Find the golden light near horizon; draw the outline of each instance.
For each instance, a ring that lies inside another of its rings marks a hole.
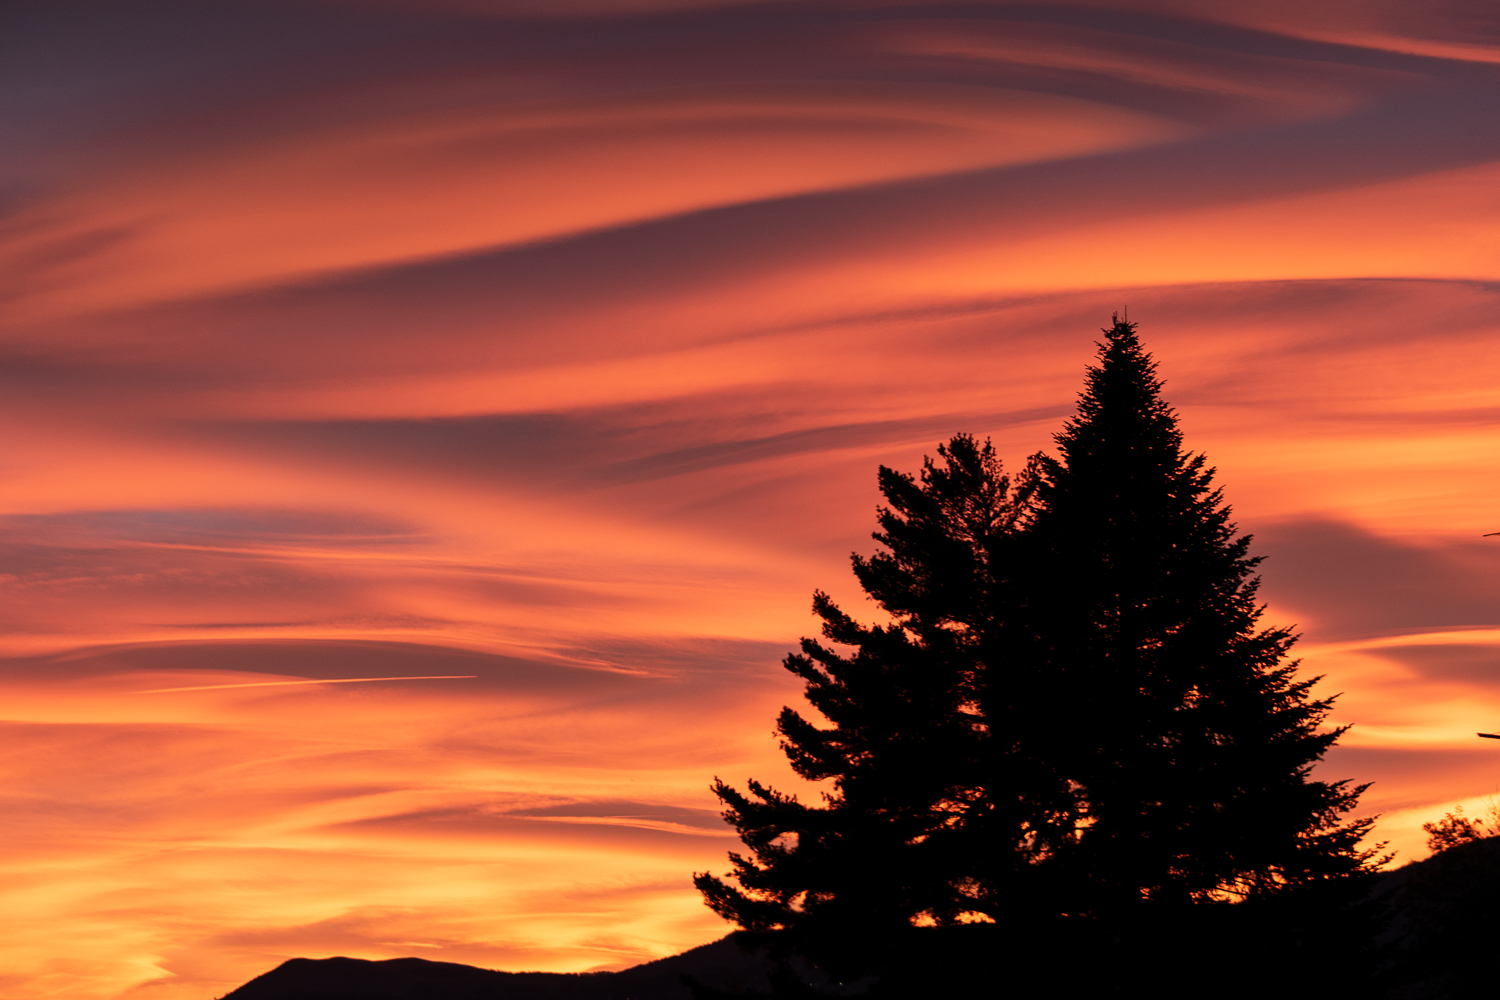
[[[13,89],[0,118],[11,147],[0,183],[3,654],[0,675],[5,838],[0,993],[13,998],[208,998],[293,956],[426,957],[511,969],[617,969],[714,939],[726,931],[689,884],[736,843],[707,784],[754,774],[797,788],[769,732],[777,709],[800,698],[778,661],[807,630],[814,587],[867,614],[847,554],[870,551],[878,464],[910,470],[954,431],[990,436],[1012,467],[1049,442],[1070,411],[1100,326],[1125,305],[1157,359],[1192,448],[1207,453],[1262,564],[1268,623],[1298,623],[1303,661],[1350,730],[1319,772],[1374,783],[1362,802],[1404,860],[1424,855],[1421,822],[1500,792],[1500,748],[1473,735],[1500,726],[1500,538],[1500,356],[1498,331],[1500,24],[1454,5],[1104,2],[1088,8],[831,4],[395,2],[58,4],[12,3],[0,47]]]

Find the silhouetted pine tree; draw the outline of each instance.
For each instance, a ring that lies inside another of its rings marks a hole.
[[[1048,970],[1067,960],[1073,982],[1095,990],[1170,965],[1189,983],[1256,953],[1257,990],[1292,968],[1322,968],[1324,951],[1353,956],[1371,935],[1371,924],[1343,919],[1375,854],[1357,847],[1372,821],[1345,821],[1364,787],[1312,779],[1311,769],[1343,730],[1320,730],[1331,702],[1314,699],[1285,656],[1295,637],[1286,629],[1258,629],[1255,566],[1201,455],[1189,455],[1150,358],[1129,323],[1115,321],[1088,376],[1077,414],[1057,437],[1061,458],[1036,456],[1014,491],[989,446],[959,434],[915,478],[881,467],[878,555],[853,560],[859,582],[892,618],[891,625],[862,626],[819,592],[813,602],[826,638],[849,652],[809,639],[784,664],[806,682],[806,697],[830,724],[826,729],[785,708],[778,723],[784,751],[801,777],[833,784],[822,805],[804,803],[751,780],[747,795],[716,780],[715,788],[749,852],[732,855],[732,882],[701,873],[694,881],[714,910],[749,931],[778,931],[777,939],[842,978],[877,970],[893,996],[921,981],[899,962],[915,922],[949,924],[977,912],[1003,926],[983,930],[992,952],[1004,940],[1009,965]],[[1256,900],[1255,907],[1192,906],[1235,898]]]
[[[806,698],[833,726],[821,729],[786,707],[777,722],[785,753],[800,776],[834,785],[821,807],[803,803],[751,781],[748,796],[718,781],[714,787],[752,856],[731,855],[737,887],[705,873],[694,880],[716,912],[750,930],[786,929],[800,950],[849,974],[880,964],[880,949],[920,917],[943,925],[968,912],[996,913],[1003,885],[1015,885],[1013,873],[1046,852],[1057,831],[1071,830],[1068,785],[1011,741],[995,741],[992,721],[1017,699],[1014,691],[997,697],[986,668],[1000,663],[1007,640],[995,627],[1015,585],[1008,565],[1019,510],[991,447],[962,434],[938,449],[942,465],[926,461],[919,479],[881,467],[880,487],[891,507],[879,510],[881,555],[852,559],[858,580],[895,621],[881,627],[858,624],[819,592],[813,601],[826,638],[853,651],[845,654],[808,638],[784,665],[806,681]]]
[[[1033,579],[1027,617],[1059,688],[1055,704],[1066,709],[1048,754],[1079,787],[1086,815],[1065,862],[1077,883],[1067,909],[1108,912],[1144,899],[1183,902],[1262,895],[1284,887],[1333,880],[1370,870],[1374,852],[1357,848],[1372,820],[1343,821],[1365,787],[1312,779],[1310,770],[1343,731],[1320,729],[1332,701],[1310,698],[1312,679],[1298,680],[1286,655],[1295,638],[1287,628],[1258,629],[1256,559],[1248,556],[1249,536],[1238,536],[1203,456],[1185,452],[1175,412],[1162,400],[1154,363],[1138,342],[1134,325],[1116,318],[1087,377],[1077,414],[1056,438],[1061,458],[1034,461],[1036,513],[1027,533]]]

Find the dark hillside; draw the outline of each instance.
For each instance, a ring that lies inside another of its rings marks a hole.
[[[882,997],[991,995],[998,985],[997,940],[993,924],[940,929],[916,929],[899,943],[890,981],[873,984],[868,980],[846,985],[833,985],[825,974],[798,959],[779,971],[764,947],[742,946],[748,939],[739,933],[680,954],[617,972],[587,973],[503,972],[414,958],[373,961],[345,958],[293,959],[228,994],[223,1000],[693,1000],[693,991],[682,982],[685,975],[703,985],[703,995],[759,997],[771,996]],[[774,978],[781,990],[771,990]]]
[[[754,991],[767,989],[763,956],[757,952],[748,953],[736,945],[732,936],[681,954],[618,972],[584,973],[504,972],[414,958],[373,961],[347,958],[293,959],[233,991],[223,1000],[689,1000],[691,993],[680,981],[685,973],[726,991]]]
[[[1437,1000],[1494,994],[1496,973],[1494,957],[1500,937],[1500,837],[1489,837],[1450,847],[1424,860],[1404,866],[1382,879],[1382,889],[1393,905],[1393,917],[1388,935],[1393,970],[1392,1000]]]

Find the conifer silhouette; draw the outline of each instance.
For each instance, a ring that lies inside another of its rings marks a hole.
[[[1080,893],[1066,904],[1072,909],[1109,910],[1144,899],[1183,902],[1248,896],[1368,871],[1376,852],[1356,846],[1374,820],[1342,821],[1366,786],[1314,780],[1309,771],[1344,730],[1320,728],[1333,700],[1309,697],[1315,678],[1297,679],[1286,654],[1296,637],[1286,628],[1258,629],[1256,558],[1248,555],[1249,536],[1236,537],[1229,510],[1203,455],[1186,453],[1175,413],[1163,399],[1155,363],[1139,343],[1134,324],[1116,318],[1088,375],[1076,415],[1056,438],[1061,456],[1034,461],[1035,515],[1026,532],[1032,573],[1028,618],[1072,721],[1048,753],[1079,787],[1086,815],[1066,860]]]
[[[1004,573],[1019,511],[992,448],[961,434],[939,449],[940,465],[927,460],[919,479],[881,467],[880,486],[891,507],[880,510],[877,538],[889,551],[870,558],[853,557],[854,570],[864,587],[895,620],[891,625],[861,626],[820,592],[813,601],[826,639],[854,650],[846,655],[810,638],[784,664],[806,682],[806,697],[833,727],[821,729],[787,707],[777,721],[784,751],[801,777],[833,782],[823,806],[808,805],[751,780],[748,796],[716,780],[715,790],[753,857],[731,855],[737,887],[705,873],[694,878],[711,907],[746,930],[793,930],[802,950],[830,963],[876,958],[882,942],[919,919],[943,924],[996,905],[992,779],[994,753],[986,715],[992,701],[984,669],[995,607],[1011,584]],[[1068,798],[1059,778],[1043,776],[1031,799]],[[1010,846],[1035,850],[1037,837],[1018,832]]]
[[[1311,769],[1344,730],[1322,728],[1332,699],[1316,700],[1286,654],[1296,638],[1287,628],[1259,629],[1256,566],[1202,455],[1191,455],[1133,324],[1116,318],[1087,377],[1076,415],[1057,436],[1059,457],[1034,456],[1013,487],[989,444],[958,434],[915,477],[880,468],[879,554],[852,559],[858,581],[891,617],[891,624],[862,626],[820,592],[813,601],[826,638],[849,653],[807,638],[784,665],[806,682],[806,697],[832,726],[816,726],[788,707],[777,721],[784,751],[800,776],[833,785],[821,806],[805,803],[751,780],[746,794],[716,779],[715,788],[750,855],[731,854],[733,883],[704,873],[694,881],[715,911],[749,931],[781,931],[780,940],[841,975],[882,968],[882,950],[915,923],[951,924],[978,916],[1013,928],[1007,940],[1040,942],[1043,925],[1123,948],[1132,914],[1149,902],[1177,914],[1158,926],[1194,927],[1182,908],[1234,899],[1283,900],[1254,911],[1280,921],[1347,912],[1348,888],[1376,867],[1375,852],[1358,846],[1374,820],[1345,821],[1365,787],[1313,779]],[[1315,903],[1284,889],[1342,887]],[[1077,917],[1104,918],[1082,930]]]

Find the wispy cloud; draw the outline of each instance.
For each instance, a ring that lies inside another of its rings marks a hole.
[[[165,688],[147,689],[136,692],[142,694],[153,694],[200,691],[331,684],[367,683],[382,682],[475,679],[479,675],[426,675],[398,677],[324,678],[281,681],[268,681],[186,686]]]
[[[814,587],[873,616],[848,571],[848,552],[871,550],[877,464],[908,470],[955,430],[991,436],[1010,467],[1051,444],[1110,311],[1127,306],[1157,357],[1192,447],[1207,451],[1263,563],[1268,621],[1299,625],[1305,666],[1352,729],[1323,769],[1373,785],[1365,800],[1405,858],[1422,852],[1421,819],[1494,790],[1490,754],[1471,734],[1500,720],[1500,582],[1496,450],[1499,23],[1482,3],[1258,3],[1210,11],[1192,0],[1098,0],[1090,6],[455,0],[57,5],[7,4],[0,53],[13,84],[0,113],[8,154],[0,169],[0,587],[3,798],[9,825],[0,954],[6,996],[199,998],[224,991],[294,954],[411,954],[511,968],[614,967],[704,942],[725,928],[693,895],[689,872],[721,868],[728,838],[706,782],[755,775],[815,797],[784,767],[769,728],[799,688],[777,663],[804,630]]]

